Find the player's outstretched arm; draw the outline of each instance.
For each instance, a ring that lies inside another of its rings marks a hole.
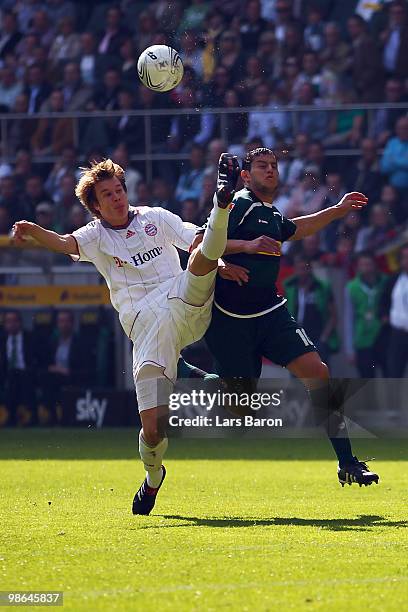
[[[53,251],[70,255],[79,255],[77,243],[74,237],[69,234],[65,235],[61,235],[51,230],[47,230],[36,224],[28,221],[23,220],[15,223],[12,229],[12,240],[17,244],[23,245],[30,237],[36,240],[39,244],[48,249]]]
[[[343,217],[353,210],[359,210],[365,207],[368,202],[368,198],[363,194],[359,192],[352,192],[344,195],[338,204],[310,215],[300,217],[292,219],[296,226],[296,232],[288,240],[300,240],[319,231],[335,220]]]

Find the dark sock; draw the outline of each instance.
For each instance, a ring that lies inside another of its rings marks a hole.
[[[320,387],[309,391],[311,402],[313,407],[316,424],[324,428],[332,445],[338,459],[340,467],[354,460],[351,445],[343,413],[344,396],[340,388],[336,388],[328,381]]]
[[[177,379],[188,378],[200,378],[204,380],[210,380],[220,378],[215,374],[209,373],[188,363],[181,356],[178,361],[177,368]]]

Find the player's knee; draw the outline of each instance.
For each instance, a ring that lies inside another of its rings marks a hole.
[[[323,379],[325,380],[329,379],[330,375],[329,369],[327,365],[324,362],[320,361],[318,363],[317,361],[315,368],[316,372],[315,377],[319,379]]]

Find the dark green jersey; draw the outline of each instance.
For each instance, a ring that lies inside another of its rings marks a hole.
[[[248,282],[240,286],[235,282],[217,277],[215,293],[215,305],[228,314],[246,316],[259,315],[287,301],[277,294],[276,281],[279,272],[280,256],[270,255],[261,253],[255,254],[238,253],[225,256],[226,261],[242,266],[250,270]],[[228,238],[249,241],[264,235],[282,242],[289,239],[296,232],[296,224],[282,215],[273,205],[260,201],[254,193],[245,187],[236,194],[233,200],[233,207],[230,213],[228,229]]]

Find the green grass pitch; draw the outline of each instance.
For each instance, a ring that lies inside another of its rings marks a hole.
[[[354,446],[360,457],[375,455],[381,484],[361,489],[356,485],[342,489],[337,481],[335,461],[326,440],[171,440],[166,462],[168,476],[150,517],[132,517],[130,510],[132,498],[142,479],[142,468],[137,456],[137,431],[115,429],[99,431],[88,430],[0,431],[0,590],[64,590],[64,610],[80,611],[221,610],[330,610],[353,611],[406,609],[408,598],[408,453],[406,440],[356,440]]]

